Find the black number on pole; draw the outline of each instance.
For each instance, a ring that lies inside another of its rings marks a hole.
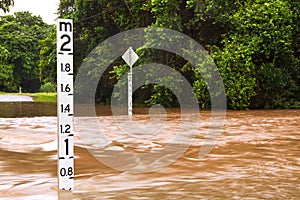
[[[70,72],[71,68],[70,64],[68,63],[65,64],[65,66],[62,62],[61,65],[61,72]]]
[[[67,134],[71,133],[70,130],[71,126],[68,124],[64,125],[66,126],[60,125],[60,133],[69,133]]]
[[[69,84],[66,84],[64,87],[64,84],[61,84],[61,92],[70,92],[71,90]]]
[[[70,167],[68,169],[68,175],[71,176],[73,175],[73,169],[74,168]]]
[[[66,174],[66,169],[65,168],[61,168],[60,170],[60,174],[61,176],[65,176]]]
[[[69,113],[70,111],[70,104],[68,104],[64,107],[63,103],[62,105],[61,103],[61,113]]]
[[[66,48],[65,46],[69,44],[71,41],[71,37],[69,35],[65,34],[64,33],[61,37],[61,39],[67,38],[68,39],[64,42],[63,43],[61,46],[60,51],[71,51],[71,48]]]
[[[68,139],[65,139],[64,141],[66,145],[66,155],[69,155],[69,146]]]
[[[60,171],[60,175],[63,176],[72,176],[73,174],[73,168],[71,167],[67,168],[69,169],[63,168],[61,168]]]

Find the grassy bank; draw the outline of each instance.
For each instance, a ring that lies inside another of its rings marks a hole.
[[[33,97],[33,98],[35,102],[51,102],[55,103],[57,100],[57,93],[46,93],[42,92],[34,93],[20,93],[22,94],[16,93],[6,93],[0,92],[0,94],[18,95],[27,96]]]
[[[40,92],[38,93],[22,93],[21,95],[29,96],[33,97],[34,101],[37,102],[56,102],[57,100],[57,93],[46,93]]]

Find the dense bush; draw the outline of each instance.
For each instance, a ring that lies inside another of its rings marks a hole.
[[[50,82],[46,82],[48,83],[43,84],[40,89],[41,92],[46,92],[47,93],[52,92],[56,92],[56,84]]]

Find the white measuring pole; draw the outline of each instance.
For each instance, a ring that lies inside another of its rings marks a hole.
[[[60,190],[74,190],[74,154],[73,139],[74,135],[73,128],[73,83],[73,21],[69,19],[58,19],[57,22],[57,101],[57,113],[58,121],[57,125],[58,143],[58,186]]]

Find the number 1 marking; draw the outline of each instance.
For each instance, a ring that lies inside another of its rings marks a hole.
[[[65,144],[66,148],[66,155],[69,155],[69,148],[68,139],[64,139],[66,140],[64,141],[66,145]]]

